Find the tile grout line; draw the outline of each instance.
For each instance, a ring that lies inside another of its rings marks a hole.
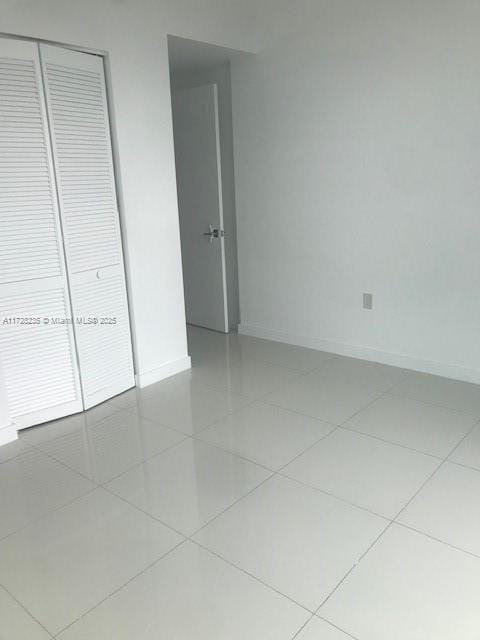
[[[200,531],[227,511],[235,504],[254,491],[272,477],[274,473],[266,478],[258,485],[251,489],[248,493],[241,497],[188,536],[175,529],[158,518],[133,505],[123,498],[117,496],[130,506],[147,515],[173,531],[184,538],[164,554],[157,558],[141,571],[133,576],[126,582],[110,593],[92,607],[70,623],[57,634],[54,637],[56,638],[71,626],[80,620],[124,587],[150,569],[157,563],[164,559],[179,547],[186,542],[193,544],[221,560],[235,569],[247,575],[270,590],[285,598],[306,611],[313,614],[311,610],[257,577],[202,544],[193,538]],[[106,489],[110,493],[115,496],[113,493]]]
[[[245,498],[246,498],[252,494],[269,480],[275,476],[275,471],[265,478],[258,484],[243,495],[238,498],[224,509],[218,513],[188,536],[187,537],[193,541],[193,537],[197,535],[201,531],[223,515],[232,508]]]
[[[169,529],[186,540],[189,537],[182,532],[158,517],[150,513],[138,506],[130,502],[126,499],[119,495],[115,493],[111,490],[105,487],[104,490],[112,496],[117,498],[123,502],[128,506],[134,510],[139,512],[160,524]]]
[[[275,593],[288,600],[308,613],[313,615],[313,611],[304,605],[295,600],[290,596],[282,592],[253,574],[224,557],[216,552],[193,539],[187,538],[190,543],[194,544],[206,552],[214,556],[221,561],[224,562],[236,570],[241,572]]]
[[[52,455],[38,448],[38,446],[30,444],[28,446],[36,452],[41,454],[64,467],[69,471],[77,474],[94,485],[85,492],[79,495],[65,503],[48,511],[40,516],[4,536],[0,537],[0,544],[8,538],[37,523],[56,512],[71,505],[81,499],[99,489],[106,491],[111,495],[122,500],[129,506],[156,520],[165,526],[185,537],[185,536],[169,525],[136,506],[107,488],[106,485],[124,474],[140,466],[144,463],[179,445],[192,437],[186,435],[182,440],[169,446],[167,449],[161,451],[147,459],[136,464],[109,480],[102,484],[92,479],[63,462]]]
[[[87,490],[87,491],[79,495],[65,503],[43,514],[31,521],[23,525],[14,531],[9,533],[4,536],[0,537],[0,545],[6,540],[12,536],[17,534],[31,526],[36,524],[45,518],[54,513],[60,510],[69,506],[93,492],[99,488],[97,485],[95,485]]]
[[[354,563],[351,567],[338,582],[334,587],[321,602],[315,610],[314,612],[314,616],[317,615],[322,606],[326,605],[325,604],[334,594],[354,570],[358,563]]]
[[[367,555],[371,551],[392,525],[403,526],[397,519],[401,514],[409,505],[436,474],[439,470],[448,460],[448,459],[461,444],[479,424],[477,421],[471,428],[446,456],[428,477],[414,494],[396,515],[395,518],[391,519],[383,530],[369,546],[363,554],[358,559],[354,565],[348,573],[329,595],[325,601],[320,604],[315,613],[316,616],[325,603],[338,588],[343,581],[351,574]],[[414,530],[419,534],[428,537],[457,550],[477,557],[473,554],[462,549],[460,549],[426,534],[418,530]],[[413,530],[411,527],[405,527]]]
[[[353,414],[344,421],[338,425],[333,424],[305,414],[280,407],[276,405],[268,405],[287,411],[291,411],[296,414],[314,419],[334,427],[329,433],[323,435],[315,442],[284,465],[277,470],[273,470],[259,462],[251,459],[238,453],[204,440],[200,437],[201,433],[214,426],[221,423],[233,415],[240,412],[244,409],[251,406],[257,402],[264,404],[261,399],[266,396],[261,396],[258,400],[254,400],[246,405],[228,414],[224,417],[214,421],[205,427],[191,435],[172,427],[131,411],[127,408],[119,409],[112,414],[89,426],[95,426],[115,415],[123,411],[141,418],[179,434],[184,436],[182,440],[136,463],[112,478],[103,483],[99,483],[55,457],[54,455],[47,452],[42,449],[37,445],[33,445],[27,442],[28,446],[33,448],[50,457],[72,471],[103,488],[110,482],[112,482],[124,474],[129,472],[145,463],[179,445],[190,438],[194,440],[200,441],[217,448],[225,452],[257,465],[282,477],[286,477],[312,489],[319,491],[334,498],[338,499],[357,508],[363,509],[372,514],[386,519],[386,517],[358,504],[347,500],[335,494],[298,480],[282,473],[283,469],[303,454],[339,429],[343,429],[352,432],[381,441],[394,446],[398,446],[442,461],[442,458],[396,443],[368,434],[354,430],[344,426],[350,420],[373,404],[390,391],[388,390],[383,392],[376,398]],[[473,430],[478,423],[474,424],[471,430]],[[49,442],[60,438],[52,438]],[[268,392],[264,395],[268,395],[272,392]],[[453,454],[452,450],[449,455]]]
[[[360,408],[353,414],[341,423],[337,424],[326,422],[326,424],[330,424],[334,427],[331,431],[326,434],[315,443],[310,446],[304,451],[296,456],[286,464],[281,467],[276,471],[281,475],[282,470],[292,463],[299,457],[308,451],[321,441],[327,438],[335,433],[346,422],[354,417],[359,413],[373,404],[382,396],[380,395],[366,405]],[[298,413],[306,417],[312,417],[305,414]],[[272,406],[278,406],[277,404]],[[318,420],[320,418],[314,418]]]
[[[111,483],[118,479],[125,474],[133,471],[134,470],[151,461],[155,458],[161,456],[184,443],[188,440],[193,438],[185,434],[182,434],[184,437],[180,440],[157,452],[152,455],[137,462],[128,468],[122,471],[115,476],[101,483],[98,483],[98,486],[105,489],[107,484]],[[180,435],[180,432],[176,432]]]
[[[112,478],[103,483],[99,483],[64,463],[50,454],[44,451],[37,446],[29,444],[29,446],[37,449],[42,453],[50,457],[70,470],[80,474],[86,479],[95,483],[99,487],[106,489],[105,485],[113,481],[132,470],[141,466],[145,463],[179,445],[189,439],[196,440],[214,447],[239,458],[261,467],[275,475],[294,481],[304,486],[329,496],[354,507],[365,511],[383,519],[391,520],[386,516],[378,513],[368,508],[348,500],[328,491],[314,486],[282,473],[283,469],[314,446],[331,435],[339,429],[342,429],[376,439],[392,445],[401,447],[425,455],[441,460],[441,458],[427,454],[421,451],[378,438],[369,434],[364,434],[343,426],[347,422],[381,398],[381,397],[389,391],[385,391],[366,405],[358,410],[339,425],[335,425],[299,412],[293,411],[295,414],[311,418],[334,427],[329,433],[323,435],[315,442],[284,465],[277,470],[273,470],[259,462],[220,446],[204,440],[200,437],[201,433],[217,424],[221,423],[229,417],[258,402],[262,403],[261,399],[255,400],[229,414],[223,418],[217,420],[191,435],[186,434],[182,431],[138,414],[127,409],[121,409],[93,424],[92,426],[99,424],[113,415],[123,411],[149,421],[156,425],[166,428],[184,436],[182,440],[169,446],[165,449],[133,465]],[[275,405],[268,405],[287,411],[291,411]],[[131,502],[125,501],[131,506],[136,507]],[[115,496],[120,497],[112,491],[108,491]],[[147,512],[142,512],[148,515],[152,515]],[[267,392],[267,395],[272,392]]]
[[[432,479],[437,473],[448,461],[451,456],[478,425],[480,421],[477,421],[471,428],[452,449],[442,461],[435,469],[431,475],[429,476],[418,490],[396,515],[392,522],[397,523],[399,517],[417,496],[420,492]]]
[[[435,402],[424,400],[408,395],[400,393],[395,393],[394,390],[396,385],[386,392],[389,395],[394,397],[407,399],[412,401],[431,406],[443,409],[448,411],[457,413],[461,415],[466,415],[477,420],[479,419],[479,415],[475,413],[461,409],[454,408],[446,405]],[[456,379],[444,378],[447,380],[451,380],[465,384],[473,384],[467,382],[454,380]],[[422,373],[413,371],[412,375],[416,373]],[[432,374],[425,374],[428,375],[434,375]]]
[[[1,584],[0,586],[28,615],[31,618],[47,633],[49,637],[53,639],[54,637],[42,623],[24,606],[22,602],[15,597],[5,585]]]
[[[466,554],[475,558],[480,559],[480,555],[452,544],[414,527],[406,524],[399,521],[392,522],[392,523],[403,528],[413,531],[424,536],[449,547],[455,550]]]
[[[203,443],[219,449],[224,452],[235,456],[261,467],[272,473],[278,474],[281,469],[288,465],[299,456],[300,456],[312,447],[320,442],[336,430],[338,428],[333,428],[332,431],[322,435],[305,449],[299,453],[290,461],[276,469],[266,466],[265,464],[248,457],[247,456],[207,440],[202,439],[201,434],[192,437],[193,439],[198,440]]]
[[[338,630],[339,631],[347,636],[347,638],[351,638],[353,640],[361,640],[356,636],[354,636],[348,632],[339,627],[335,624],[323,617],[316,614],[313,616],[327,623]]]
[[[445,460],[450,464],[451,464],[462,467],[462,468],[466,469],[480,473],[480,468],[474,467],[470,465],[449,459]],[[469,435],[471,434],[466,434]]]
[[[239,412],[255,403],[257,400],[251,400],[243,396],[239,396],[235,394],[231,394],[246,401],[245,404],[237,409],[228,412],[225,416],[215,419],[196,431],[192,429],[192,433],[188,433],[182,430],[178,427],[169,426],[164,423],[157,423],[157,421],[151,418],[148,418],[140,413],[140,407],[136,404],[124,409],[128,413],[135,415],[143,419],[147,419],[169,429],[188,436],[193,437],[193,435],[200,433],[213,426],[217,423],[232,415],[234,415]],[[219,392],[220,390],[207,387],[211,390]],[[147,400],[155,397],[154,395],[147,399]],[[138,409],[138,413],[134,410]]]
[[[439,460],[443,460],[444,459],[440,456],[423,451],[410,446],[398,443],[388,439],[361,431],[343,425],[338,428],[354,434],[359,435],[376,440],[383,443],[392,445],[416,453]]]
[[[315,617],[315,614],[311,614],[307,619],[296,632],[291,638],[290,640],[295,640],[299,635],[307,626],[311,620]]]
[[[362,511],[388,522],[392,522],[392,520],[389,516],[383,515],[370,509],[369,508],[358,504],[331,492],[314,486],[283,473],[275,472],[274,474],[281,478],[285,479],[300,485],[306,488],[334,499],[335,500],[354,508]]]
[[[416,497],[447,461],[449,456],[456,450],[469,434],[474,430],[478,423],[476,423],[453,448],[428,477],[414,494],[396,515],[395,518],[390,521],[385,528],[369,546],[364,553],[360,556],[355,564],[350,571],[348,575],[353,572],[356,567],[361,563],[366,556],[375,546],[384,535],[388,531],[392,525],[403,526],[397,520],[401,514]],[[444,544],[459,551],[473,555],[470,553],[452,546],[438,539],[439,543]],[[414,530],[419,534],[436,540],[436,539],[420,531]],[[326,601],[325,600],[318,608],[315,613],[316,616],[319,611]]]
[[[270,589],[287,598],[307,611],[311,611],[307,609],[302,605],[300,605],[290,598],[284,594],[278,591],[266,583],[263,582],[251,574],[238,567],[221,556],[217,554],[211,550],[192,539],[192,537],[185,537],[183,533],[182,535],[179,531],[175,533],[180,533],[184,539],[163,555],[158,558],[152,562],[149,566],[144,569],[138,574],[129,579],[126,583],[110,594],[105,598],[89,610],[90,611],[100,605],[103,601],[107,599],[131,581],[146,571],[152,566],[164,558],[180,546],[185,543],[186,540],[188,540],[192,543],[195,544],[206,551],[216,556],[220,559],[229,564],[238,570],[242,571],[254,579]],[[162,454],[163,452],[168,450],[184,442],[190,438],[193,440],[201,440],[203,443],[202,439],[197,437],[200,433],[212,426],[218,422],[220,422],[230,415],[232,415],[240,411],[248,406],[250,406],[256,402],[262,402],[262,399],[277,389],[281,388],[285,383],[282,383],[279,387],[273,390],[268,392],[264,395],[259,398],[253,400],[239,409],[233,412],[222,418],[211,423],[197,432],[191,435],[187,434],[169,426],[161,424],[160,426],[164,426],[164,427],[178,432],[185,436],[181,441],[172,445],[165,450],[152,455],[151,457],[145,460],[146,461],[155,457]],[[283,468],[295,460],[297,456],[294,458],[285,465],[281,467],[279,471],[274,471],[271,475],[266,478],[259,484],[252,489],[246,494],[237,499],[236,501],[227,507],[220,513],[218,514],[205,524],[193,533],[192,536],[195,535],[205,527],[207,526],[216,519],[222,515],[236,504],[241,500],[246,497],[252,493],[263,484],[269,480],[276,475],[278,475],[281,477],[289,477],[287,476],[283,476],[283,474],[279,473]],[[319,606],[316,610],[304,624],[295,635],[296,637],[300,632],[311,619],[316,615],[318,611],[328,599],[337,589],[340,585],[348,576],[353,571],[356,566],[356,563],[347,573],[337,585],[334,589],[327,597]],[[429,477],[407,504],[400,510],[396,517],[396,519],[414,498],[415,498],[419,491],[421,491],[427,482],[431,479],[444,463],[448,461],[448,457],[443,459],[431,456],[443,461],[442,462]],[[38,450],[45,455],[60,463],[68,469],[85,477],[85,476],[74,469],[63,463],[47,453],[25,441],[24,441],[28,446]],[[344,429],[349,430],[348,428],[341,426],[345,423],[340,424],[342,425],[331,425],[335,427],[327,434],[325,434],[314,443],[310,446],[314,446],[322,440],[332,434],[340,428],[346,428]],[[222,449],[221,447],[216,447],[218,448],[240,458],[247,460],[259,466],[262,466],[266,471],[272,471],[266,467],[265,467],[257,462],[250,460],[234,452]],[[367,551],[360,557],[360,561],[368,551],[375,545],[378,540],[385,532],[391,525],[395,520],[391,520],[387,526],[382,532],[378,538],[374,541]],[[139,509],[133,505],[129,502],[125,500],[126,504],[142,512],[160,522],[169,528],[175,531],[171,526],[164,523],[156,518],[150,514]],[[66,504],[70,504],[80,498],[94,490],[99,487],[103,487],[107,492],[108,490],[103,485],[94,482],[97,486],[92,489],[81,496],[79,496],[71,501],[71,502]],[[472,428],[448,455],[450,456],[455,450],[478,424],[477,422]],[[372,404],[382,397],[383,395],[389,392],[387,391],[383,392],[368,405],[359,409],[359,412],[365,409]],[[301,375],[297,376],[287,383],[287,384],[292,381],[300,378],[314,372],[319,368],[306,372],[302,372]],[[58,633],[63,633],[64,630],[73,624],[79,619],[85,616],[89,612],[86,612],[76,620],[63,629]],[[126,411],[132,413],[128,408],[124,408],[118,407],[116,411],[112,415],[113,415],[121,411]],[[134,465],[125,471],[118,475],[122,475],[130,470],[134,468],[134,467],[139,465]],[[348,503],[358,508],[366,510],[366,509],[352,503]],[[62,508],[68,505],[63,505],[48,513],[52,513],[52,512]],[[273,365],[273,363],[267,363],[265,364],[269,364],[272,366],[278,366],[284,369],[283,365]],[[414,371],[406,376],[402,382],[414,373]],[[440,405],[435,405],[432,403],[426,402],[425,404],[436,406],[442,406]],[[149,418],[145,418],[156,424],[158,424],[155,421]],[[214,388],[215,390],[222,391],[228,391],[224,389],[218,389]],[[112,481],[119,476],[116,477],[103,484],[106,484]],[[107,416],[108,417],[98,421],[101,422],[111,416]],[[401,526],[407,526],[396,522],[395,523]],[[299,454],[299,456],[309,449],[307,449]],[[337,499],[341,499],[333,495],[331,496]],[[402,446],[395,443],[390,443],[398,446]],[[413,451],[417,451],[420,453],[424,453],[417,450],[413,449]],[[215,447],[212,443],[206,443]],[[45,516],[40,516],[39,520],[43,518]],[[26,608],[25,610],[31,615],[32,615]],[[138,464],[140,465],[145,461],[142,461]],[[28,526],[34,523],[30,523],[25,526]],[[288,409],[284,409],[287,411],[293,411]],[[297,412],[301,415],[306,415],[301,413]],[[351,419],[353,416],[351,416],[347,421]],[[370,434],[362,434],[367,436]],[[316,489],[318,492],[322,490]],[[19,603],[24,609],[25,607]],[[465,413],[460,411],[459,411],[459,413]],[[374,438],[376,436],[369,436]],[[290,480],[296,480],[291,478],[290,478]],[[314,486],[310,488],[315,489]],[[208,386],[207,384],[202,386]],[[272,406],[278,406],[277,404]],[[113,495],[117,495],[111,492]],[[459,463],[453,463],[456,464],[461,464]],[[330,494],[327,493],[327,495],[332,495]],[[399,382],[395,384],[400,384]],[[391,388],[393,388],[397,385],[393,385],[395,386]],[[384,442],[389,442],[388,440]],[[428,453],[424,455],[429,455]],[[464,466],[463,464],[459,466]],[[87,479],[91,481],[88,477]],[[309,486],[308,484],[304,486]],[[383,518],[385,516],[380,516]],[[9,593],[6,588],[7,593]],[[449,407],[442,407],[445,408]],[[37,522],[38,520],[34,521]],[[313,418],[318,419],[319,418]],[[394,395],[396,394],[391,394]],[[326,421],[321,421],[324,422]],[[407,448],[409,447],[404,447]],[[302,484],[304,483],[299,483]],[[325,493],[327,492],[322,492]],[[121,496],[116,496],[119,497]],[[44,514],[47,515],[49,514]],[[374,514],[377,515],[379,514]],[[421,533],[423,532],[418,532]],[[13,534],[8,534],[11,535]],[[426,535],[428,534],[423,534]],[[449,543],[444,543],[447,544]],[[452,547],[455,548],[457,547]]]
[[[340,429],[348,430],[343,425],[350,420],[366,409],[371,406],[381,398],[386,392],[381,392],[379,396],[372,400],[367,404],[358,409],[358,410],[339,424],[327,423],[325,424],[333,424],[334,427],[330,432],[326,434],[315,443],[314,443],[304,451],[296,456],[286,464],[281,467],[275,472],[281,475],[287,477],[285,474],[281,473],[284,469],[295,461],[295,460],[308,451],[321,441],[331,436]],[[298,415],[306,415],[301,413]]]
[[[56,633],[53,637],[57,638],[69,628],[82,619],[107,600],[125,587],[134,580],[150,569],[156,564],[167,557],[170,554],[186,542],[188,539],[184,538],[166,552],[158,557],[136,574],[132,576],[125,582],[108,594],[94,605]]]

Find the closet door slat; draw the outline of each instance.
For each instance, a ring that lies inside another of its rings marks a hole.
[[[37,44],[0,38],[0,347],[11,415],[18,426],[22,428],[81,411],[82,404],[71,318],[70,306],[45,106]],[[56,325],[52,318],[58,318],[60,322]]]
[[[101,57],[41,44],[40,49],[58,190],[73,311],[76,318],[81,320],[75,327],[81,378],[85,407],[88,408],[135,385],[122,247],[113,166],[103,64]]]

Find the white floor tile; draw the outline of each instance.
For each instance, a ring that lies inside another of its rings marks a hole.
[[[83,427],[91,426],[99,422],[105,418],[115,413],[118,409],[112,406],[108,403],[104,403],[87,411],[80,413],[58,420],[20,431],[18,436],[30,445],[37,445],[52,439],[69,433]]]
[[[324,365],[334,357],[329,353],[288,344],[241,335],[238,336],[239,348],[243,356],[256,360],[261,361],[299,371],[308,372]]]
[[[250,577],[188,541],[131,582],[59,636],[59,640],[151,640],[155,639],[174,640],[285,640],[290,640],[295,632],[308,617],[307,612]]]
[[[295,638],[295,640],[351,640],[351,636],[344,633],[329,623],[322,620],[315,616],[302,630]]]
[[[400,516],[399,521],[443,541],[480,556],[480,472],[454,464],[445,463],[419,493]]]
[[[286,475],[378,513],[392,519],[415,493],[440,463],[438,459],[364,435],[345,430],[339,429],[306,451],[283,470]]]
[[[155,394],[154,390],[149,392],[150,387],[146,387],[142,389],[135,387],[108,400],[108,404],[118,409],[127,409],[139,403],[143,398],[143,400]]]
[[[180,531],[188,535],[192,533],[260,483],[269,475],[268,471],[248,461],[201,442],[189,440],[182,443],[127,472],[106,485],[108,489]]]
[[[181,441],[185,436],[178,432],[129,412],[121,410],[92,426],[85,426],[54,439],[38,445],[41,450],[98,483],[107,482],[140,462]]]
[[[315,610],[387,525],[385,520],[285,478],[276,476],[268,481],[195,535],[195,539],[215,552],[311,610]]]
[[[0,538],[15,531],[49,512],[67,503],[92,489],[95,485],[75,472],[68,469],[62,464],[35,450],[30,450],[0,465]]]
[[[446,640],[480,640],[480,516],[480,386],[236,334],[227,335],[190,327],[187,335],[194,368],[142,389],[134,388],[86,412],[20,432],[20,441],[0,447],[0,640],[89,640]],[[214,551],[187,542],[162,521]],[[398,512],[400,521],[381,533]],[[308,613],[325,601],[313,620]]]
[[[335,380],[381,391],[385,391],[405,379],[410,373],[408,370],[359,359],[339,356],[332,356],[314,375],[326,376]]]
[[[391,393],[408,397],[468,413],[480,418],[480,385],[477,385],[422,373],[413,373],[412,375],[392,389]]]
[[[186,371],[170,377],[142,388],[134,387],[108,400],[108,404],[117,408],[118,409],[128,409],[139,403],[140,401],[145,400],[161,392],[170,385],[177,382],[191,379],[191,370]]]
[[[405,397],[396,396],[387,394],[377,400],[345,423],[346,428],[371,435],[401,445],[443,458],[447,456],[473,426],[477,419],[471,415],[418,401]]]
[[[332,622],[360,640],[478,640],[480,632],[480,608],[478,604],[480,589],[480,559],[462,552],[415,532],[398,526],[392,525],[318,612],[320,616]]]
[[[477,426],[465,439],[449,458],[451,460],[480,470],[480,426]]]
[[[307,448],[334,429],[333,425],[274,406],[257,402],[226,418],[203,431],[199,436],[202,440],[226,449],[272,469],[279,469]]]
[[[51,640],[52,637],[40,625],[0,586],[0,639],[5,640]]]
[[[0,582],[54,635],[177,544],[182,538],[163,525],[101,489],[97,489],[8,538],[0,543]]]
[[[258,399],[289,381],[299,376],[300,372],[282,367],[246,358],[244,359],[236,359],[228,365],[221,366],[216,362],[201,365],[192,369],[193,379],[216,389],[227,390],[231,393],[254,399]]]
[[[312,374],[308,374],[285,385],[278,390],[266,396],[263,401],[338,425],[342,423],[359,410],[367,405],[379,396],[380,392],[337,380]]]
[[[7,461],[12,459],[21,454],[29,450],[29,446],[19,439],[14,441],[0,446],[0,464]]]
[[[177,429],[187,434],[192,434],[201,430],[222,418],[250,403],[249,399],[228,392],[211,388],[181,375],[173,378],[159,388],[154,395],[141,400],[131,409],[144,417],[157,421],[163,425]]]

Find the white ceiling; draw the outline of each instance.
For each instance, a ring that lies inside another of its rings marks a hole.
[[[245,52],[174,36],[168,36],[168,45],[170,65],[170,69],[172,73],[202,69],[223,64],[240,55],[245,55]]]

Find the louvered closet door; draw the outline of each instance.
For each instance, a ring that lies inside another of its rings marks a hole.
[[[46,45],[40,45],[40,49],[56,172],[73,311],[76,318],[75,330],[85,408],[90,407],[135,385],[123,259],[113,168],[104,76],[103,62],[100,57]]]
[[[54,180],[37,44],[0,38],[0,347],[11,414],[20,429],[83,410],[76,361],[68,292]]]

